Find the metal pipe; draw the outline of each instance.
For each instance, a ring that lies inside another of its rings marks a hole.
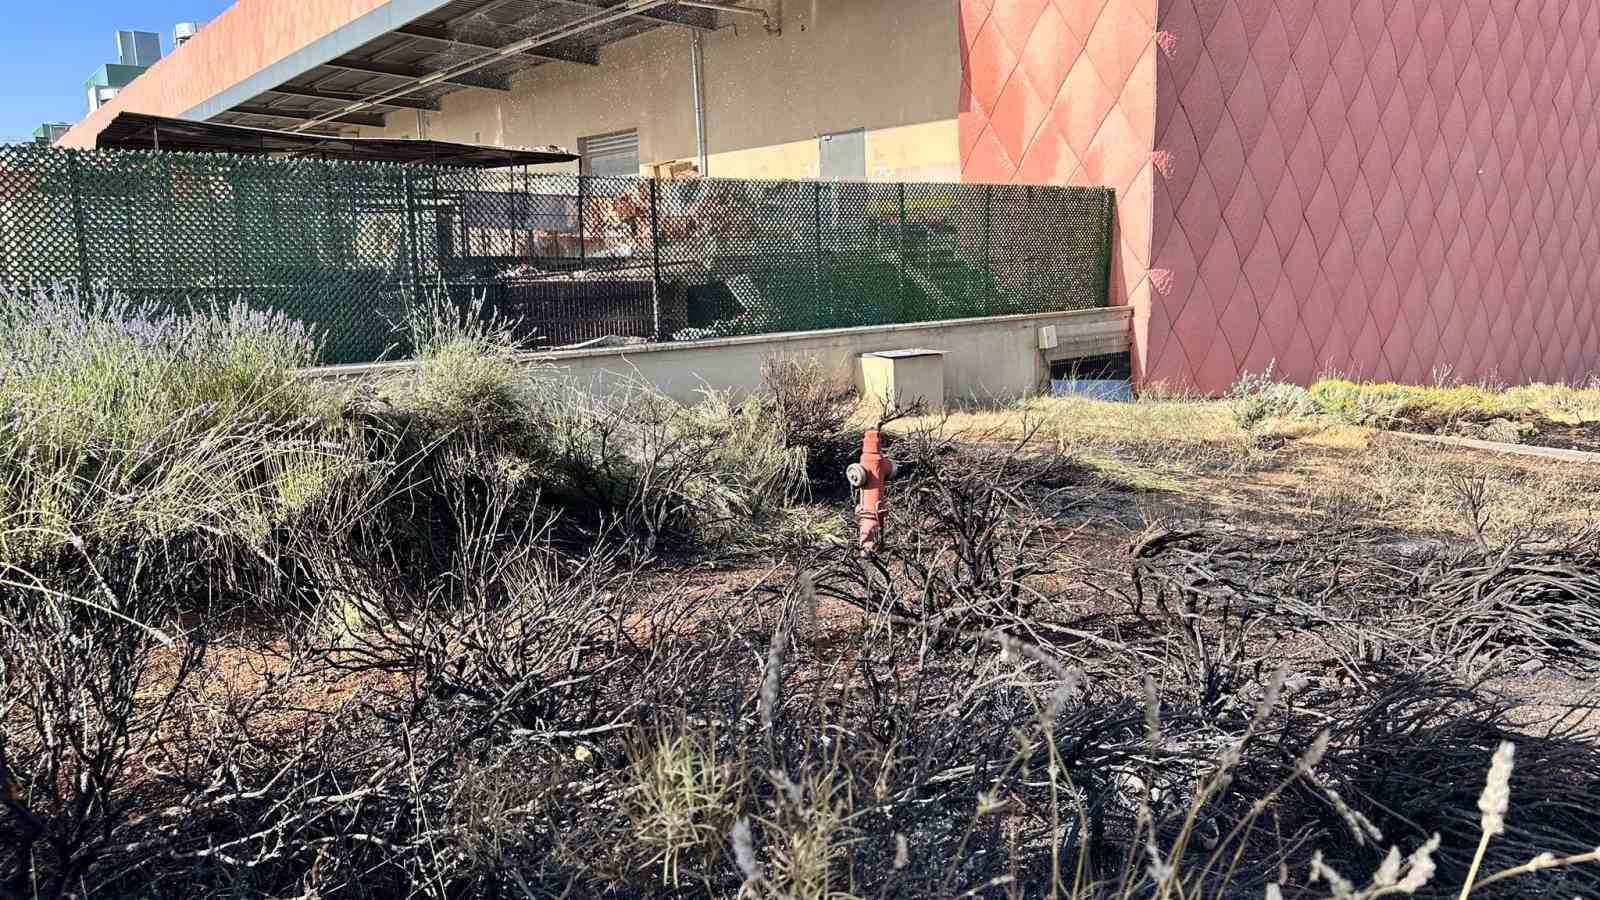
[[[630,0],[622,5],[605,9],[595,15],[521,40],[453,66],[415,79],[408,85],[370,95],[361,100],[292,128],[291,131],[305,131],[334,120],[341,116],[381,104],[385,101],[407,96],[425,88],[478,70],[533,48],[582,33],[618,20],[668,4],[676,0]]]
[[[696,133],[699,175],[703,177],[709,176],[703,70],[704,66],[703,47],[700,32],[692,31],[691,39],[692,86]]]
[[[676,0],[677,5],[729,13],[738,13],[761,17],[766,31],[772,34],[781,34],[781,24],[775,23],[769,13],[762,9],[728,5],[707,0]]]

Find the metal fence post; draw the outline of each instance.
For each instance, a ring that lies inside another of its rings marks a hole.
[[[897,185],[898,193],[898,251],[899,263],[898,302],[899,306],[897,319],[906,319],[909,302],[909,287],[907,275],[907,235],[906,184],[900,181]]]
[[[995,286],[992,255],[993,185],[985,185],[984,210],[983,255],[985,270],[986,299],[985,306],[986,312],[993,313],[995,306]]]
[[[80,290],[87,291],[89,287],[83,204],[83,191],[80,155],[78,151],[68,151],[70,188],[74,233],[74,242]]]
[[[662,288],[661,259],[659,233],[659,183],[657,179],[650,178],[650,206],[651,242],[653,269],[652,288],[652,314],[654,341],[663,341]]]
[[[821,195],[822,197],[822,182],[813,182],[814,220],[814,236],[813,275],[815,294],[814,302],[821,303],[824,295],[823,268],[823,240]]]
[[[404,168],[402,172],[405,214],[406,218],[405,237],[405,248],[408,270],[408,284],[404,291],[414,306],[420,297],[419,252],[417,230],[418,229],[413,174],[409,168]]]
[[[220,286],[223,281],[223,270],[220,240],[218,232],[220,215],[219,208],[219,198],[223,192],[225,186],[232,187],[228,169],[224,166],[220,166],[216,169],[207,173],[209,177],[205,178],[206,192],[206,220],[209,243],[209,251],[207,255],[211,264],[212,284]],[[190,172],[197,170],[200,166],[192,165]]]
[[[126,257],[120,261],[128,266],[128,276],[131,281],[148,270],[140,264],[140,245],[139,232],[135,225],[138,208],[135,195],[143,190],[151,190],[154,179],[149,169],[139,173],[140,177],[123,186],[124,196],[124,223],[128,237],[128,252]],[[170,203],[163,204],[163,209],[170,209]],[[150,166],[155,167],[153,158]]]
[[[580,267],[586,267],[586,207],[587,193],[586,186],[587,178],[580,174],[578,178],[577,200],[577,215],[578,243]]]
[[[1115,212],[1115,189],[1106,188],[1105,194],[1102,249],[1103,269],[1101,307],[1111,306],[1111,296],[1113,265]]]

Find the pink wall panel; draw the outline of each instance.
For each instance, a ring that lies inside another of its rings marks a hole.
[[[1600,119],[1600,4],[1579,0],[1163,0],[1159,25],[1171,50],[1158,60],[1158,77],[1171,85],[1160,92],[1155,145],[1170,160],[1156,184],[1154,268],[1170,273],[1153,302],[1171,310],[1172,340],[1149,374],[1218,391],[1241,370],[1259,371],[1275,360],[1280,372],[1303,382],[1329,368],[1367,379],[1422,381],[1446,366],[1465,379],[1550,380],[1583,378],[1600,367],[1600,238],[1594,206],[1600,199]]]
[[[1600,4],[1585,0],[1163,0],[1146,36],[1138,33],[1143,0],[965,0],[962,13],[971,98],[962,123],[967,178],[1110,184],[1119,190],[1118,301],[1136,305],[1138,364],[1143,379],[1219,392],[1243,370],[1259,371],[1275,361],[1278,372],[1304,382],[1329,369],[1362,378],[1422,381],[1444,366],[1463,378],[1514,381],[1580,379],[1600,368],[1600,164]],[[1074,84],[1071,67],[1050,101],[1008,97],[1021,72],[1037,95],[1050,93],[1037,83],[1062,68],[1031,63],[1024,50],[1054,14],[1084,43],[1073,59],[1089,59],[1101,81]],[[1111,128],[1119,145],[1087,164],[1076,148],[1090,146]]]
[[[961,32],[964,73],[960,125],[964,180],[982,182],[1109,186],[1117,189],[1117,241],[1112,272],[1113,303],[1135,307],[1136,366],[1148,355],[1150,304],[1151,207],[1155,178],[1151,154],[1157,103],[1156,0],[961,0]]]

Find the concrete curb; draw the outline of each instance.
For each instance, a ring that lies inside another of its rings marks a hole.
[[[1575,462],[1600,465],[1600,453],[1560,448],[1552,448],[1456,437],[1423,434],[1385,430],[1380,433],[1422,442],[1513,455],[1526,456],[1558,461]]]
[[[1061,336],[1063,354],[1071,358],[1075,350],[1085,357],[1107,349],[1099,346],[1109,340],[1117,344],[1116,353],[1128,350],[1128,333],[1133,314],[1132,307],[1105,307],[1092,309],[941,320],[923,322],[713,338],[692,341],[651,343],[591,349],[532,351],[520,359],[527,364],[558,364],[572,360],[638,357],[653,354],[673,354],[687,351],[772,345],[774,349],[788,343],[840,339],[866,335],[886,337],[926,331],[973,326],[1000,326],[1019,323],[1065,323]],[[407,372],[418,365],[413,359],[381,362],[323,366],[297,370],[296,376],[317,379],[366,378]]]

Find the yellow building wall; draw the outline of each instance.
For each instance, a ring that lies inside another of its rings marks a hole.
[[[819,173],[821,157],[819,140],[813,139],[725,152],[708,154],[708,170],[718,177],[745,179],[770,179],[817,178]],[[694,152],[692,148],[685,158],[693,160]]]
[[[959,181],[958,119],[961,75],[958,0],[767,0],[765,7],[783,18],[783,35],[768,35],[755,17],[723,16],[738,25],[702,35],[709,176],[741,178],[815,178],[820,174],[820,135],[865,128],[868,176],[872,180]],[[467,89],[444,98],[440,112],[392,112],[384,129],[363,129],[368,136],[426,137],[501,145],[560,145],[577,151],[582,137],[637,128],[642,168],[665,161],[696,159],[690,33],[670,26],[606,47],[598,67],[551,62],[517,76],[509,93]]]
[[[868,131],[866,146],[868,178],[878,180],[960,182],[959,152],[953,157],[948,149],[959,145],[959,130],[957,118],[939,121]]]

